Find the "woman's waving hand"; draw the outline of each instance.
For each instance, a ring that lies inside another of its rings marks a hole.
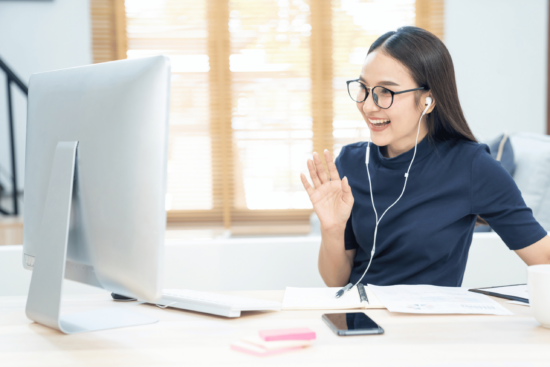
[[[313,185],[312,187],[303,173],[299,176],[308,194],[317,215],[321,223],[321,228],[326,231],[341,230],[346,227],[346,223],[350,216],[354,200],[350,186],[346,177],[341,180],[331,154],[325,148],[324,153],[328,168],[328,173],[327,173],[319,156],[315,151],[313,154],[313,161],[308,159],[307,164]]]

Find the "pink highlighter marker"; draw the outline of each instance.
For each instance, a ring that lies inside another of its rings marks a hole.
[[[296,328],[292,329],[281,329],[265,330],[259,331],[259,335],[263,340],[268,341],[294,340],[315,340],[316,336],[315,332],[308,328]]]

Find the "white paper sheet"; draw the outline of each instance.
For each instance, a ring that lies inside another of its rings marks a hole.
[[[509,310],[487,296],[477,293],[469,292],[467,288],[449,287],[443,287],[427,285],[406,285],[384,286],[374,286],[369,284],[368,286],[376,295],[379,301],[391,312],[430,314],[483,314],[506,315],[514,315]]]

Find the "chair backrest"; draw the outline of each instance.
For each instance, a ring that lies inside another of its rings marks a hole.
[[[534,216],[541,225],[548,231],[550,231],[550,136],[532,133],[517,133],[509,135],[514,152],[516,164],[516,170],[514,174],[514,179],[519,188],[526,203],[533,211]]]

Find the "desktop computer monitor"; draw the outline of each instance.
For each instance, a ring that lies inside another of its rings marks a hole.
[[[162,287],[164,235],[166,223],[165,201],[170,85],[170,62],[163,56],[117,61],[34,74],[30,77],[26,146],[23,267],[33,270],[26,315],[33,320],[68,333],[153,322],[139,316],[131,317],[119,309],[78,316],[59,316],[62,280],[66,278],[105,289],[118,294],[147,301],[159,299]]]

